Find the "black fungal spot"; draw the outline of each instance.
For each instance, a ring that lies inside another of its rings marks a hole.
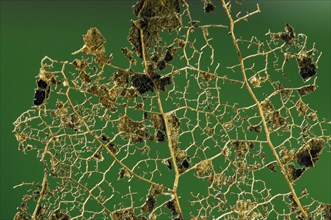
[[[36,91],[35,89],[34,104],[34,105],[38,105],[37,106],[41,105],[44,101],[46,97],[46,92],[44,90],[38,89]]]
[[[139,91],[139,93],[143,94],[150,91],[151,92],[155,91],[154,90],[154,84],[153,82],[147,75],[143,74],[135,74],[132,78],[132,83],[135,88]]]
[[[209,13],[215,10],[216,6],[211,2],[208,1],[204,3],[204,11],[207,13]]]
[[[40,78],[37,82],[37,85],[39,89],[46,89],[48,85],[48,83],[41,79]]]
[[[160,70],[163,70],[166,66],[166,62],[164,60],[160,60],[157,64],[157,68]]]

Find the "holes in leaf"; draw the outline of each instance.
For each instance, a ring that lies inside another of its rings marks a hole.
[[[320,212],[321,210],[324,219],[331,219],[331,206],[330,204],[322,203],[320,207]]]

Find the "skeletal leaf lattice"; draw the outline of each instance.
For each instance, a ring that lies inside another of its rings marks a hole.
[[[245,15],[240,14],[240,4],[221,0],[219,5],[210,0],[203,0],[200,9],[206,13],[222,13],[226,19],[223,24],[205,24],[194,19],[189,3],[184,0],[138,0],[132,9],[137,19],[132,20],[128,36],[129,45],[122,48],[123,57],[128,60],[128,68],[118,67],[112,63],[113,55],[106,50],[106,38],[97,27],[90,28],[83,37],[83,46],[72,54],[69,61],[61,61],[48,57],[42,59],[33,100],[34,107],[22,114],[14,123],[14,133],[19,143],[19,150],[36,154],[44,169],[43,179],[38,182],[18,184],[30,188],[23,198],[14,219],[215,219],[331,219],[331,206],[310,197],[308,191],[298,192],[294,185],[309,168],[313,170],[321,155],[327,152],[330,145],[330,136],[326,121],[318,116],[304,99],[317,89],[318,63],[321,53],[313,45],[309,47],[308,37],[287,24],[277,32],[270,31],[264,36],[254,36],[247,40],[237,37],[235,26],[260,12],[259,5]],[[214,49],[214,39],[222,32],[228,41],[223,43],[231,46],[234,58],[228,61]],[[269,189],[270,179],[264,177],[279,174],[288,187],[285,192],[277,193]],[[289,67],[292,60],[296,64],[295,71]],[[301,83],[293,85],[293,81]]]

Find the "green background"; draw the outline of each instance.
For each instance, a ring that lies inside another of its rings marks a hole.
[[[12,133],[13,123],[19,115],[31,107],[35,85],[35,78],[40,67],[40,61],[45,55],[58,60],[66,60],[71,59],[71,52],[80,48],[83,43],[81,36],[86,33],[87,29],[94,26],[99,28],[107,40],[106,49],[116,55],[120,53],[120,48],[129,46],[126,39],[130,23],[130,19],[134,19],[131,6],[135,1],[115,1],[1,1],[1,119],[1,179],[1,196],[0,219],[12,219],[20,202],[25,189],[13,189],[13,186],[22,182],[40,181],[43,174],[40,164],[33,153],[25,155],[18,151],[16,139]],[[330,12],[331,2],[327,1],[263,1],[260,5],[262,13],[250,19],[248,23],[240,25],[241,33],[246,33],[247,38],[252,35],[261,35],[267,32],[269,28],[275,30],[282,30],[285,22],[290,23],[297,30],[304,32],[309,38],[309,42],[317,42],[316,47],[324,53],[319,63],[318,80],[319,89],[308,98],[311,107],[318,110],[319,115],[330,121],[330,91],[331,86],[330,73]],[[330,154],[326,153],[321,158],[316,167],[305,174],[296,184],[297,189],[308,188],[311,195],[318,200],[330,203],[331,183],[330,167],[331,163]],[[217,1],[217,9],[212,15],[207,15],[206,20],[210,19],[210,23],[218,23],[227,24],[217,13],[224,13]],[[192,1],[191,8],[198,16],[202,11],[202,5],[200,1]],[[244,1],[248,8],[252,8],[252,1]],[[283,183],[284,179],[275,179],[275,185]],[[123,61],[115,58],[114,62],[120,66]]]

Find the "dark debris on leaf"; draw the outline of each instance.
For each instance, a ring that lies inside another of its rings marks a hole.
[[[190,165],[189,162],[188,158],[186,158],[182,161],[182,165],[185,169],[189,168]]]
[[[81,72],[79,76],[79,77],[82,81],[86,83],[90,83],[91,82],[91,78],[89,74],[88,75],[85,71],[81,71]]]
[[[169,50],[167,50],[164,58],[164,61],[167,62],[167,63],[172,61],[173,60],[173,56]]]
[[[147,92],[153,92],[154,90],[154,85],[153,81],[146,75],[144,74],[135,74],[132,78],[132,84],[139,92],[139,93],[143,94]]]
[[[70,216],[69,216],[61,211],[62,210],[57,209],[50,217],[49,220],[69,220],[70,218]]]
[[[159,62],[158,60],[157,67],[159,70],[163,70],[166,66],[167,65],[165,61],[166,60],[160,60]]]
[[[300,74],[304,81],[307,81],[308,79],[316,74],[316,68],[315,64],[310,64],[310,65],[303,67],[300,69]]]
[[[150,195],[148,195],[148,197],[145,203],[142,207],[142,210],[145,212],[151,213],[154,209],[156,205],[156,198],[155,200],[154,196]]]
[[[46,97],[46,91],[40,89],[36,89],[38,90],[35,90],[34,103],[34,105],[38,105],[37,106],[42,104],[44,101]]]
[[[157,141],[161,142],[165,141],[166,137],[164,133],[165,132],[163,132],[160,130],[158,130],[156,136]]]
[[[296,36],[294,30],[290,25],[286,23],[285,26],[285,32],[281,33],[280,38],[285,42],[288,44],[292,43],[295,40]]]
[[[293,180],[295,180],[299,178],[303,173],[305,170],[305,168],[300,168],[302,169],[294,169],[292,174],[293,178]]]
[[[305,172],[306,168],[296,168],[294,164],[292,163],[291,163],[287,165],[287,171],[291,180],[294,181],[298,180],[302,175]]]
[[[168,159],[164,162],[165,164],[169,170],[172,170],[172,160],[170,159]]]
[[[115,84],[123,86],[127,85],[129,81],[129,77],[131,74],[130,72],[122,70],[118,70],[112,77],[112,79],[115,83]]]
[[[161,78],[155,82],[156,85],[159,91],[163,92],[165,91],[167,86],[172,84],[172,81],[170,77],[164,77],[162,78]]]
[[[305,86],[299,89],[298,90],[299,94],[302,96],[308,95],[309,94],[313,92],[317,89],[317,86],[315,85],[308,85],[310,86]]]
[[[298,68],[299,66],[299,72],[301,76],[304,81],[305,82],[309,80],[310,78],[316,74],[316,66],[313,61],[311,57],[301,57],[297,58]]]
[[[324,146],[324,141],[321,139],[315,138],[317,139],[312,139],[306,144],[300,148],[296,154],[296,161],[301,165],[308,167],[313,167],[316,162],[319,158],[319,156]]]
[[[209,13],[215,10],[216,7],[213,3],[209,1],[205,1],[204,6],[204,12]]]
[[[165,205],[165,207],[171,211],[172,213],[172,215],[176,215],[177,214],[177,210],[175,202],[172,200],[170,201],[168,201]]]
[[[41,79],[40,78],[37,82],[37,85],[39,89],[46,89],[48,85],[48,83]]]

